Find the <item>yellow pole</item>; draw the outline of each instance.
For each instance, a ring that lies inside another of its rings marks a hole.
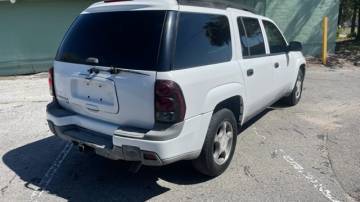
[[[324,17],[323,20],[323,33],[322,40],[323,38],[322,45],[322,62],[325,66],[327,64],[328,52],[328,17]]]

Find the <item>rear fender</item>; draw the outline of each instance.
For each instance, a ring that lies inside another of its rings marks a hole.
[[[235,96],[239,96],[243,98],[244,99],[244,93],[245,95],[244,87],[242,84],[238,83],[231,83],[223,85],[222,85],[210,90],[206,97],[203,109],[202,110],[203,113],[214,111],[215,107],[220,103],[225,100]],[[247,103],[243,100],[244,109],[245,107],[244,103]],[[239,108],[241,107],[239,104]],[[242,123],[242,120],[238,120],[241,121]]]

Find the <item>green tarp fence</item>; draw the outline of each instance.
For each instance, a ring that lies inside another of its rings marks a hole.
[[[17,0],[15,4],[12,4],[8,1],[0,1],[0,75],[11,75],[35,73],[45,71],[50,67],[58,46],[65,32],[73,20],[80,12],[94,1],[86,0]],[[276,21],[284,32],[287,39],[291,41],[295,40],[300,41],[304,44],[304,54],[316,56],[320,55],[321,45],[321,21],[324,16],[329,16],[329,51],[333,52],[335,48],[337,19],[338,18],[339,0],[226,0],[229,1],[238,2],[252,8],[258,13],[269,17]]]

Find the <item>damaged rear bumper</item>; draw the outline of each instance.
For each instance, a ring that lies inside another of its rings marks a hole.
[[[156,166],[160,166],[183,160],[191,160],[197,158],[200,154],[207,129],[207,125],[211,118],[211,114],[199,116],[185,121],[185,122],[163,130],[156,129],[143,131],[120,127],[120,126],[87,117],[77,114],[65,109],[55,102],[47,105],[47,119],[51,130],[54,134],[62,139],[72,142],[82,148],[92,151],[101,156],[115,160],[121,160],[141,162],[143,165]]]

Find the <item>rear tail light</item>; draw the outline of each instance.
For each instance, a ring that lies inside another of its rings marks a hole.
[[[52,66],[48,71],[48,81],[50,94],[51,96],[55,96],[55,92],[54,79],[54,69]]]
[[[172,81],[166,80],[157,80],[155,86],[155,116],[156,122],[163,123],[178,123],[183,121],[185,117],[186,110],[186,106],[183,94],[181,89],[178,84]]]

